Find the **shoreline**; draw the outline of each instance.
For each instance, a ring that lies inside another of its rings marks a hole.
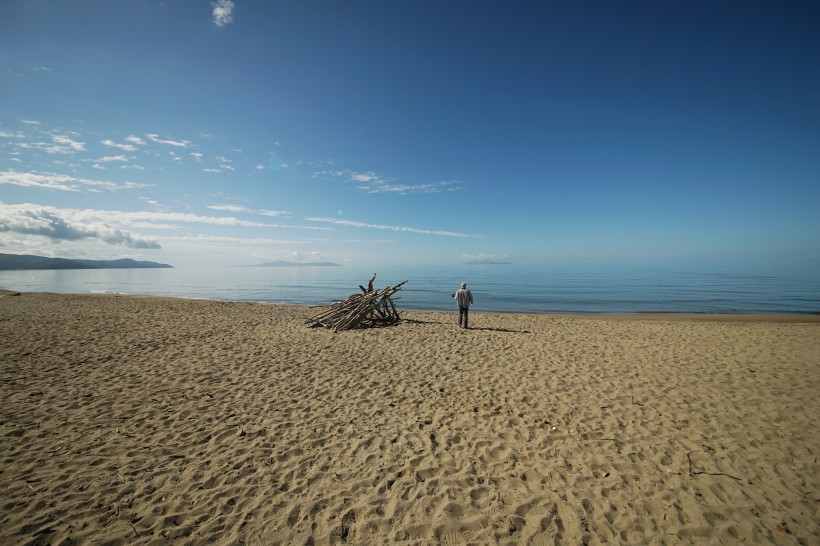
[[[509,315],[571,317],[596,319],[623,320],[683,320],[769,322],[782,322],[811,323],[820,322],[820,312],[772,313],[724,313],[677,311],[595,312],[504,311],[471,309],[471,315]],[[33,292],[9,290],[0,288],[0,298],[14,293],[25,294],[50,294],[72,296],[100,296],[173,299],[222,303],[235,303],[290,307],[301,307],[307,309],[330,307],[333,303],[312,305],[297,303],[290,303],[250,300],[215,299],[180,296],[106,292]],[[449,314],[458,310],[424,309],[398,309],[402,313],[436,313]]]
[[[5,497],[0,526],[1,543],[240,544],[392,544],[651,543],[661,537],[673,543],[799,544],[820,542],[820,432],[815,425],[820,406],[820,323],[775,320],[703,320],[677,317],[612,319],[565,315],[470,313],[470,330],[458,329],[456,312],[410,312],[395,326],[335,333],[303,324],[312,313],[309,307],[162,297],[24,292],[0,297],[0,482]]]

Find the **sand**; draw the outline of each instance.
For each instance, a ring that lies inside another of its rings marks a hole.
[[[661,316],[599,317],[471,313],[471,330],[458,329],[456,313],[404,313],[405,320],[394,327],[337,333],[306,327],[302,321],[316,311],[305,307],[106,295],[0,294],[0,492],[0,544],[601,544],[820,544],[820,427],[820,324],[817,317],[747,317]]]

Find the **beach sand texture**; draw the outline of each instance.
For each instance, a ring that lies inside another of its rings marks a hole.
[[[458,329],[456,313],[404,313],[405,320],[394,327],[337,333],[303,325],[315,308],[105,295],[0,294],[0,492],[0,544],[603,544],[820,544],[820,427],[820,324],[814,316],[799,321],[708,317],[594,317],[471,313],[471,330]]]

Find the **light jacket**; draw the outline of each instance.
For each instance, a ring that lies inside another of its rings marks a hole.
[[[459,307],[464,308],[469,307],[469,305],[473,303],[472,293],[467,289],[459,289],[455,294],[455,298],[457,303]]]

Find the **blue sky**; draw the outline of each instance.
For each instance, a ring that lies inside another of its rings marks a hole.
[[[517,263],[820,263],[820,6],[815,2],[387,2],[149,1],[10,1],[0,5],[0,252],[106,259],[132,257],[177,265],[241,265],[277,259],[365,265],[451,264],[499,261]]]

